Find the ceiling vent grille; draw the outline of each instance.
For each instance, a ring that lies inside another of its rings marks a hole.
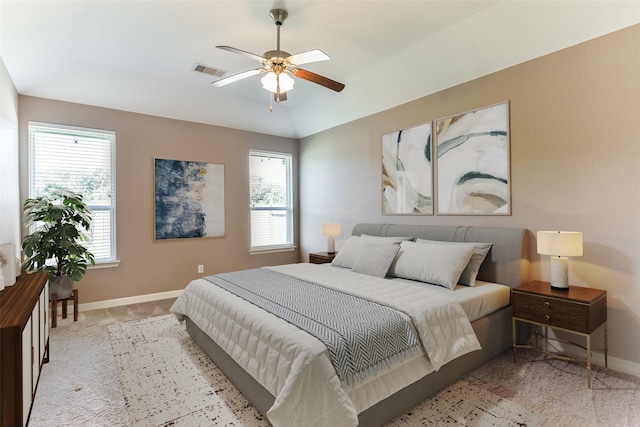
[[[194,68],[194,71],[207,74],[214,76],[219,77],[223,76],[226,72],[225,70],[218,69],[210,67],[200,64],[196,64]]]

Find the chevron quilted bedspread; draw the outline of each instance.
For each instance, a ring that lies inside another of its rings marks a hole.
[[[459,356],[478,349],[479,344],[460,304],[442,293],[414,285],[358,274],[347,269],[315,264],[292,264],[262,268],[270,278],[286,276],[290,287],[299,287],[298,296],[306,295],[307,291],[316,285],[321,285],[320,295],[335,290],[382,305],[383,311],[390,309],[399,317],[409,322],[409,328],[418,338],[418,352],[407,351],[404,358],[391,358],[384,367],[357,381],[343,382],[338,374],[339,368],[333,366],[331,352],[325,342],[291,322],[260,308],[248,300],[204,279],[197,279],[190,283],[171,309],[181,321],[187,316],[276,398],[267,415],[274,426],[356,426],[358,413]],[[402,325],[394,333],[407,334]],[[407,348],[412,349],[411,339],[407,339]],[[317,313],[328,309],[317,306]],[[319,298],[317,294],[310,299],[314,302]]]
[[[410,321],[401,315],[398,311],[381,304],[330,288],[274,271],[260,268],[226,273],[205,277],[205,279],[225,289],[299,327],[317,338],[326,345],[338,377],[344,386],[348,387],[415,353],[420,350],[418,339],[410,325]]]

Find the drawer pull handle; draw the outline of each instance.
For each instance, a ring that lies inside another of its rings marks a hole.
[[[550,303],[547,301],[545,301],[544,305],[546,306],[544,307],[549,307]]]
[[[545,320],[549,321],[550,320],[550,316],[549,315],[545,315]]]

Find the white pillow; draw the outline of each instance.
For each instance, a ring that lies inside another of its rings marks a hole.
[[[395,243],[385,244],[382,245],[366,243],[366,246],[363,252],[353,266],[352,271],[378,277],[385,277],[391,264],[394,260],[397,253],[400,248],[399,244]]]
[[[474,286],[477,275],[480,267],[492,245],[491,243],[475,243],[449,242],[435,241],[423,239],[417,239],[416,243],[426,243],[450,245],[467,245],[471,244],[475,246],[475,249],[469,262],[463,271],[458,282],[459,284],[469,286]]]
[[[442,286],[450,289],[454,289],[462,273],[469,261],[475,249],[475,245],[446,245],[403,241],[397,256],[389,271],[389,275],[404,278],[421,281]]]
[[[363,235],[361,236],[351,236],[337,253],[331,264],[334,266],[352,268],[358,260],[366,248],[366,243],[381,245],[393,243],[399,243],[400,241],[413,238],[409,237],[405,238],[399,237],[384,237]]]

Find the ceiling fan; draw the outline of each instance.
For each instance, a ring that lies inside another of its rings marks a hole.
[[[266,51],[262,56],[228,46],[215,46],[220,49],[248,56],[262,63],[263,67],[244,71],[212,82],[213,86],[220,87],[257,74],[266,73],[261,80],[264,88],[274,94],[274,100],[278,103],[287,99],[287,91],[293,89],[294,81],[292,75],[317,84],[338,92],[342,91],[346,85],[320,75],[297,67],[298,65],[331,59],[327,54],[318,49],[307,51],[292,55],[287,52],[280,50],[280,28],[288,16],[288,12],[282,9],[274,9],[270,11],[270,15],[277,27],[277,50]]]

